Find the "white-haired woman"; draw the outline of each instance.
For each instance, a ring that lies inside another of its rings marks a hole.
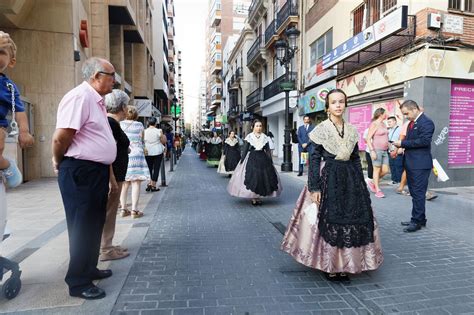
[[[108,119],[117,147],[117,155],[115,160],[111,166],[110,175],[110,182],[111,188],[115,186],[115,189],[110,189],[108,197],[107,206],[106,218],[103,230],[101,243],[100,260],[103,261],[120,259],[129,256],[127,249],[119,246],[113,246],[112,241],[115,233],[116,219],[117,212],[121,191],[127,170],[128,162],[128,152],[130,143],[128,137],[122,130],[120,126],[120,121],[124,120],[126,115],[127,105],[130,99],[126,93],[119,89],[115,89],[105,96],[105,101]]]
[[[138,117],[138,113],[135,107],[131,106],[128,106],[126,114],[126,119],[120,123],[122,129],[130,140],[130,149],[128,166],[124,184],[123,185],[120,200],[122,208],[120,214],[123,218],[129,215],[133,218],[138,218],[143,216],[143,212],[138,210],[138,205],[140,193],[141,182],[150,180],[150,173],[145,159],[144,150],[144,127],[142,123],[137,121]],[[128,189],[131,185],[132,189],[132,207],[131,212],[126,208],[127,202]]]

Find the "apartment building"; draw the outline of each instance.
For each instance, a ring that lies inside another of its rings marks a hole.
[[[19,150],[14,137],[7,139],[7,154],[17,160],[23,172],[25,180],[54,176],[51,161],[50,142],[55,129],[57,107],[64,94],[82,82],[81,68],[83,61],[92,56],[102,57],[111,61],[116,70],[116,87],[126,91],[139,109],[143,117],[154,115],[158,117],[164,108],[160,105],[170,98],[165,48],[165,41],[171,37],[167,33],[167,13],[171,0],[83,0],[55,1],[51,0],[33,1],[21,1],[8,0],[0,2],[0,30],[10,33],[18,48],[16,67],[7,73],[18,85],[30,119],[30,128],[37,141],[32,149]]]
[[[306,1],[304,8],[304,31],[302,41],[302,61],[303,69],[300,88],[299,108],[300,114],[310,114],[317,118],[323,116],[323,100],[328,89],[336,87],[344,89],[348,96],[348,107],[346,119],[357,127],[360,133],[369,125],[373,110],[382,107],[401,121],[399,104],[407,99],[415,100],[434,121],[436,126],[432,147],[433,157],[437,159],[450,178],[448,182],[437,182],[433,177],[429,187],[465,186],[474,184],[472,145],[466,144],[474,132],[474,123],[461,117],[471,117],[474,103],[474,69],[473,59],[474,29],[473,2],[468,0],[422,1],[386,0],[346,1],[326,1]],[[364,141],[359,141],[360,149],[364,149]]]
[[[223,67],[222,60],[222,50],[230,36],[239,34],[244,25],[244,22],[247,16],[250,0],[209,0],[209,17],[207,23],[206,35],[207,41],[206,55],[207,71],[207,89],[206,93],[207,107],[206,115],[213,117],[222,117],[227,114],[221,108],[223,83],[222,82],[222,71]],[[217,127],[221,128],[222,122],[214,118],[209,120],[211,129]]]

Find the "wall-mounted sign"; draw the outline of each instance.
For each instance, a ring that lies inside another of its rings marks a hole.
[[[309,87],[314,85],[322,81],[324,81],[336,76],[337,75],[337,71],[333,69],[329,69],[325,70],[322,67],[322,60],[315,65],[304,71],[304,85],[305,87]]]
[[[323,56],[323,69],[326,69],[349,57],[379,41],[407,27],[408,17],[408,6],[401,6],[396,10],[346,41],[327,54]]]
[[[134,105],[137,109],[138,115],[141,117],[151,117],[152,115],[152,101],[147,99],[135,99],[134,101]]]
[[[328,92],[336,87],[336,83],[333,79],[332,81],[328,82],[310,90],[305,92],[305,95],[301,96],[299,100],[300,115],[308,114],[310,113],[322,111],[325,109],[325,102],[326,96]]]
[[[462,16],[446,14],[443,17],[443,32],[453,33],[458,34],[463,34],[463,24],[464,20]]]

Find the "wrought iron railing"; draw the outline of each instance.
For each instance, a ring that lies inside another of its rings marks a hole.
[[[269,42],[272,37],[276,32],[276,27],[275,20],[273,20],[266,29],[265,32],[265,45]]]
[[[263,100],[266,100],[282,92],[284,92],[283,91],[280,86],[282,82],[286,81],[286,74],[283,74],[283,75],[279,77],[273,81],[264,88],[264,96]],[[296,74],[296,72],[289,73],[290,81],[292,78],[296,78]]]
[[[260,35],[259,37],[257,37],[255,41],[249,49],[247,53],[247,65],[251,64],[252,62],[256,57],[259,54],[262,41],[262,39]]]
[[[259,87],[251,93],[246,97],[246,102],[247,110],[259,104],[262,99],[261,100],[262,89],[263,88]]]
[[[276,27],[274,28],[278,29],[281,25],[283,25],[286,20],[291,16],[298,16],[298,1],[294,1],[288,0],[278,12],[277,15],[276,23]]]

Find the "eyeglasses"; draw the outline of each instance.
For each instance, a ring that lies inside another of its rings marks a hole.
[[[98,73],[110,76],[114,78],[115,78],[115,72],[108,72],[102,71],[98,71]]]

